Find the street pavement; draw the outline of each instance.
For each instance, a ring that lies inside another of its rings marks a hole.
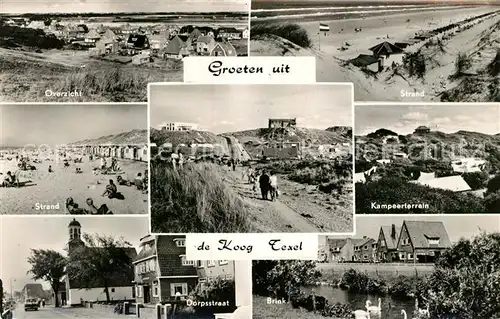
[[[13,319],[54,319],[61,318],[84,319],[99,319],[130,318],[130,316],[117,315],[113,313],[113,309],[102,308],[56,308],[49,306],[41,308],[37,311],[24,311],[24,308],[22,304],[19,304],[14,311]]]

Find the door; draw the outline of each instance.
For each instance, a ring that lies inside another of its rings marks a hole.
[[[143,285],[144,299],[144,303],[150,303],[151,301],[151,296],[150,289],[151,289],[149,285],[145,285],[144,287]]]

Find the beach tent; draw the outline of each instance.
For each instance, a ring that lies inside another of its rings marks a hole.
[[[462,176],[458,175],[456,176],[451,176],[436,178],[428,180],[422,180],[412,181],[410,182],[421,184],[419,185],[427,186],[432,188],[436,188],[453,191],[454,192],[459,192],[470,191],[471,189],[467,183]]]
[[[380,43],[369,49],[371,51],[372,51],[375,56],[388,56],[392,54],[396,54],[404,52],[401,48],[389,42],[385,41],[381,43]]]
[[[430,173],[420,172],[420,177],[419,175],[418,181],[426,181],[431,180],[436,178],[436,177],[434,172]]]
[[[355,66],[368,69],[374,72],[378,72],[380,70],[381,66],[378,58],[374,56],[370,55],[360,54],[359,56],[353,59],[349,60],[349,62]]]

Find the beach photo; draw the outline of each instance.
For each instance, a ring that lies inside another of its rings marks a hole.
[[[447,102],[500,102],[500,48],[498,41],[500,34],[500,1],[452,0],[439,1],[423,0],[418,1],[402,0],[366,0],[356,1],[334,0],[253,0],[251,10],[251,27],[250,56],[316,56],[317,82],[350,82],[354,83],[355,101],[424,101]]]
[[[354,177],[356,198],[356,214],[452,213],[500,213],[500,104],[431,104],[429,105],[357,105],[355,109],[356,118],[355,133],[356,156]]]
[[[13,104],[0,106],[1,139],[0,150],[0,197],[2,201],[0,208],[0,214],[86,214],[99,215],[122,214],[148,214],[148,184],[147,105],[117,104]]]
[[[248,20],[249,2],[242,0],[202,0],[196,1],[174,0],[165,1],[153,0],[148,1],[124,0],[84,1],[46,0],[33,3],[14,0],[4,0],[0,17],[0,68],[2,72],[0,79],[0,102],[147,102],[147,83],[152,82],[183,82],[183,59],[188,56],[247,56],[249,35]]]
[[[185,236],[149,236],[148,217],[112,217],[105,219],[94,217],[43,217],[23,218],[3,215],[0,220],[2,249],[0,253],[2,261],[1,268],[0,289],[0,309],[4,318],[27,319],[49,319],[64,318],[87,319],[136,318],[217,319],[230,318],[243,319],[250,318],[251,294],[251,263],[246,261],[215,260],[211,261],[186,260]]]
[[[308,232],[353,233],[352,130],[352,86],[347,84],[275,85],[172,85],[150,84],[151,208],[152,233],[215,232],[243,233],[248,232]]]
[[[500,308],[494,297],[500,293],[500,287],[494,283],[499,274],[497,265],[500,261],[497,253],[500,243],[500,217],[494,215],[472,216],[360,216],[356,217],[356,235],[351,237],[331,236],[319,236],[318,261],[254,261],[252,270],[253,282],[253,319],[285,318],[318,319],[322,318],[363,319],[369,318],[402,319],[446,318],[451,319],[478,318],[497,318],[500,314]]]

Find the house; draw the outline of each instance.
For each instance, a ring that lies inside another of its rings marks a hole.
[[[33,20],[25,27],[33,29],[45,29],[45,26],[44,21],[34,20]]]
[[[201,33],[202,36],[209,36],[213,38],[215,38],[215,33],[213,28],[206,26],[202,26],[204,27],[197,27],[197,28]]]
[[[233,45],[229,42],[217,42],[212,50],[210,54],[210,56],[237,56],[237,54],[236,50]]]
[[[186,56],[188,56],[190,53],[188,49],[187,45],[181,38],[181,36],[176,35],[178,36],[176,36],[170,40],[165,49],[163,52],[163,58],[168,58],[175,59],[179,60]]]
[[[136,65],[140,65],[145,64],[151,62],[151,57],[147,54],[138,54],[132,57],[132,64]]]
[[[376,260],[376,254],[377,242],[375,239],[365,236],[364,235],[362,239],[357,239],[353,241],[354,245],[354,261],[363,262],[372,262]]]
[[[210,55],[211,53],[214,49],[217,43],[216,42],[213,37],[207,36],[201,36],[197,39],[196,44],[196,52],[200,55]]]
[[[374,72],[378,72],[382,70],[383,68],[383,60],[378,58],[371,55],[360,54],[355,58],[348,61],[351,64],[362,69],[367,70]]]
[[[415,129],[414,134],[425,134],[430,133],[430,128],[425,126],[420,126]]]
[[[151,48],[155,53],[166,48],[168,41],[168,33],[159,33],[161,34],[153,35],[149,36],[150,42],[150,46]]]
[[[451,247],[451,243],[446,229],[443,223],[439,221],[405,221],[403,223],[397,245],[397,249],[399,253],[399,259],[409,262],[434,262],[445,249]]]
[[[351,238],[343,239],[339,239],[327,238],[326,250],[327,258],[327,262],[341,262],[352,261],[354,254],[354,247]]]
[[[382,226],[381,225],[377,242],[377,249],[376,256],[378,261],[387,262],[393,262],[399,260],[399,255],[397,251],[397,247],[399,236],[401,231],[400,227],[395,226],[395,223],[390,226]]]
[[[425,179],[421,180],[411,181],[409,182],[415,183],[432,188],[436,188],[445,190],[449,190],[455,192],[464,192],[472,190],[465,180],[459,175],[455,175],[457,176],[452,176],[442,177],[431,179]]]
[[[127,51],[129,55],[133,55],[141,53],[141,51],[146,50],[150,48],[149,38],[145,35],[137,34],[130,34],[128,38],[126,43],[127,49]]]
[[[197,130],[198,128],[198,124],[194,123],[176,122],[165,122],[161,124],[156,127],[160,130],[175,131],[184,131]]]
[[[275,128],[282,127],[280,128],[289,127],[293,127],[295,128],[297,124],[296,119],[296,118],[285,119],[271,118],[268,121],[268,128]]]
[[[229,27],[227,28],[219,28],[217,31],[217,38],[230,40],[233,39],[241,39],[242,37],[242,33],[241,31],[236,29],[236,28]]]
[[[248,39],[250,36],[250,32],[248,28],[245,28],[242,33],[242,38],[244,39]]]
[[[92,44],[92,43],[96,43],[101,37],[101,36],[95,29],[91,29],[90,32],[85,35],[85,43]]]
[[[476,172],[480,172],[484,170],[486,165],[486,161],[481,159],[469,158],[463,158],[463,159],[451,161],[453,162],[451,164],[454,171],[455,172],[463,173]]]
[[[192,261],[186,260],[186,243],[184,235],[174,236],[167,235],[155,236],[149,235],[141,238],[140,251],[133,263],[135,271],[135,278],[136,300],[141,303],[148,304],[154,304],[174,300],[178,294],[185,297],[196,288],[196,286],[214,278],[222,278],[230,280],[234,279],[236,270],[234,261],[228,261],[224,260],[216,261]]]
[[[103,282],[95,282],[91,287],[84,285],[79,281],[65,276],[61,285],[63,289],[59,292],[61,300],[64,300],[63,304],[72,305],[81,305],[81,300],[94,302],[106,300],[106,295]],[[107,278],[108,282],[108,290],[112,300],[131,300],[135,298],[133,282],[134,276],[132,265],[129,271],[125,272],[118,272]],[[68,255],[74,253],[78,253],[81,249],[85,249],[85,244],[81,238],[81,225],[75,218],[68,224],[69,238],[66,248]],[[129,247],[124,247],[123,250],[129,256],[131,261],[135,259],[137,255],[135,248]]]
[[[117,53],[120,49],[120,45],[119,42],[117,42],[116,38],[110,37],[108,37],[105,32],[104,35],[99,40],[95,42],[95,47],[97,50],[98,54],[113,54]]]
[[[388,57],[395,54],[399,54],[403,53],[403,50],[399,47],[389,42],[385,41],[384,41],[368,49],[373,52],[373,56],[377,57],[381,56]]]

